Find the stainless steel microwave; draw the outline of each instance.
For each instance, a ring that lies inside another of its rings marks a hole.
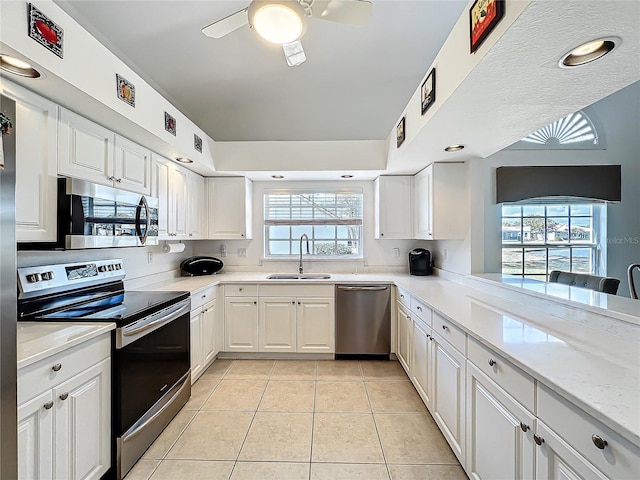
[[[56,243],[33,243],[19,244],[19,250],[112,248],[117,247],[135,247],[158,244],[158,199],[81,180],[68,178],[58,178],[57,239]]]

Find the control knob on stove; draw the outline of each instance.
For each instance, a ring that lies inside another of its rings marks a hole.
[[[45,272],[41,274],[42,280],[52,280],[54,277],[54,273],[50,271],[51,272]]]
[[[100,272],[104,272],[107,271],[107,267],[104,265],[102,265],[98,267],[98,271]]]
[[[30,283],[35,283],[41,280],[41,277],[39,273],[33,273],[35,274],[30,274],[26,276],[27,281]]]

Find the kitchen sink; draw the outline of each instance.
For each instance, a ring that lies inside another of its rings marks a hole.
[[[272,274],[266,277],[269,279],[288,280],[295,279],[308,280],[331,279],[331,274],[313,273],[308,274]]]

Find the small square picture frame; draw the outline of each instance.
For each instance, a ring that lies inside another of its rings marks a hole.
[[[398,124],[396,128],[397,140],[397,148],[398,148],[402,145],[405,140],[406,136],[406,127],[405,129],[406,121],[404,115]]]
[[[176,136],[176,119],[172,116],[169,113],[165,112],[165,130],[175,136]]]
[[[135,108],[135,86],[130,82],[123,77],[116,73],[116,82],[117,94],[118,98],[127,104],[134,108]]]
[[[470,53],[473,54],[481,45],[504,16],[505,8],[505,0],[476,0],[469,10],[469,17]]]
[[[202,153],[202,139],[196,134],[194,134],[194,149],[200,153]]]
[[[421,89],[421,112],[423,116],[428,109],[432,106],[435,101],[436,97],[436,70],[434,66],[431,70],[425,80],[422,84]]]
[[[63,55],[64,31],[59,25],[54,22],[30,2],[27,6],[28,20],[28,36],[62,59]]]

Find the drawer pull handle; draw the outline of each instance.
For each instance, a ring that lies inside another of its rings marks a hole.
[[[415,307],[418,309],[416,310],[422,311],[422,308],[419,306]]]
[[[593,434],[591,438],[594,445],[599,449],[603,450],[608,444],[608,442],[598,435],[594,434]]]
[[[403,294],[400,294],[400,297],[404,299],[405,298]]]
[[[239,288],[239,291],[242,292],[243,290],[243,288]]]
[[[446,331],[450,328],[449,327],[445,325],[442,325],[442,329]]]
[[[253,304],[256,305],[257,303],[257,301],[254,301]]]
[[[538,435],[536,434],[534,434],[534,439],[535,443],[539,446],[543,444],[541,443],[544,443],[544,439]]]
[[[46,410],[48,410],[52,408],[53,406],[53,401],[50,401],[48,402],[43,405]]]
[[[292,304],[295,304],[297,302],[293,301],[292,300]]]
[[[522,431],[526,433],[530,428],[530,427],[522,422],[520,422],[520,427]]]
[[[67,399],[69,395],[68,392],[66,392],[62,394],[58,397],[63,401]]]
[[[205,299],[206,297],[206,295],[202,295],[202,299]]]
[[[494,366],[495,366],[497,362],[494,360],[490,358],[488,361],[489,366],[493,367]]]
[[[434,340],[434,337],[433,336],[429,336],[429,340],[432,341]]]
[[[52,366],[52,370],[55,372],[61,371],[62,365],[59,363]]]

